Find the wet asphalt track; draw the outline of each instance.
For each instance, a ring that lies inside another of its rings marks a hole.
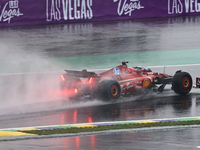
[[[2,29],[1,43],[2,51],[1,60],[13,60],[13,62],[23,59],[43,57],[62,57],[79,56],[92,55],[103,55],[117,53],[160,51],[176,50],[197,49],[200,47],[199,38],[199,28],[200,17],[160,19],[156,20],[129,21],[87,24],[45,26]],[[191,94],[185,97],[179,96],[168,90],[160,95],[151,95],[147,97],[138,97],[122,99],[117,104],[110,104],[94,100],[95,101],[74,102],[66,100],[56,92],[52,95],[47,92],[52,90],[48,85],[48,81],[59,73],[45,75],[37,74],[30,79],[36,78],[33,82],[25,87],[21,81],[25,82],[29,82],[29,77],[18,75],[13,80],[13,75],[4,76],[2,81],[6,81],[5,78],[9,79],[10,83],[8,84],[9,90],[1,89],[2,103],[0,111],[0,128],[22,127],[31,126],[78,123],[108,121],[166,118],[200,116],[199,106],[200,100],[199,95],[200,91],[194,89]],[[185,130],[165,131],[138,133],[111,135],[92,136],[84,137],[66,138],[47,140],[29,140],[24,143],[24,141],[8,142],[2,143],[0,149],[25,149],[29,148],[36,149],[133,149],[166,149],[196,149],[200,144],[198,140],[199,136],[198,129],[189,129]],[[200,66],[196,66],[180,67],[189,72],[195,77],[200,73]],[[166,73],[173,74],[179,67],[165,67]],[[163,72],[164,68],[154,68],[154,70]],[[43,91],[41,86],[49,87]],[[59,86],[54,82],[54,88]],[[10,95],[9,91],[16,91]],[[27,94],[29,88],[32,92]],[[39,86],[34,86],[34,81]],[[6,42],[10,43],[7,47]],[[15,85],[10,88],[11,84]],[[188,142],[187,146],[184,141]]]

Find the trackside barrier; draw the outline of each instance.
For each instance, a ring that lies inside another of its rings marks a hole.
[[[0,27],[29,25],[52,24],[74,23],[78,22],[81,23],[85,22],[108,21],[116,20],[135,19],[149,18],[164,17],[187,16],[194,15],[200,15],[200,2],[197,0],[0,0]]]

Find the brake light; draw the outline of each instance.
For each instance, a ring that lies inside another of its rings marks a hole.
[[[77,93],[78,93],[78,89],[75,89],[74,92]]]
[[[65,81],[65,79],[64,75],[61,75],[62,80]]]
[[[92,83],[93,80],[92,76],[89,80],[89,83]]]

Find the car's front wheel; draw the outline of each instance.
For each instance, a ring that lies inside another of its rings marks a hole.
[[[192,85],[192,78],[190,74],[186,72],[177,72],[174,76],[172,80],[172,89],[173,89],[175,93],[182,95],[186,95],[187,94],[191,91]]]

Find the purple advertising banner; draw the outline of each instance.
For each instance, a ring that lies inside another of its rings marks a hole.
[[[200,0],[0,0],[0,27],[7,26],[35,25],[44,24],[54,24],[82,22],[110,21],[113,20],[138,19],[144,18],[167,17],[181,16],[196,15],[200,15]]]

